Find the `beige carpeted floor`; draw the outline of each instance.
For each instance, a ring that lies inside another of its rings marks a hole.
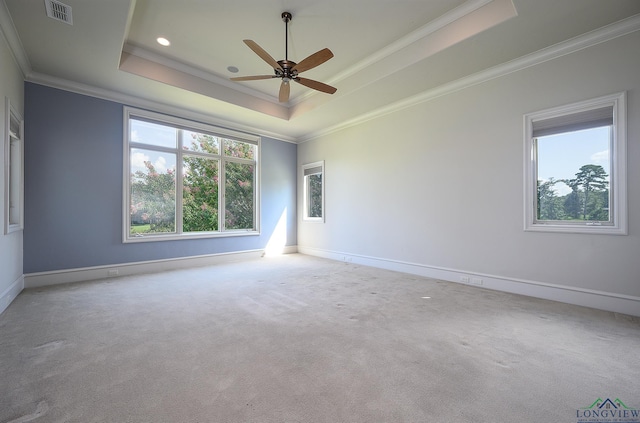
[[[636,318],[381,270],[294,254],[246,262],[24,291],[0,317],[0,422],[370,422],[578,422],[577,413],[598,399],[619,399],[629,408],[640,408],[640,320]]]

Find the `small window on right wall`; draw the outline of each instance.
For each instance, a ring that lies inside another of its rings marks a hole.
[[[311,221],[324,222],[324,161],[302,165],[303,181],[303,220]]]
[[[532,231],[610,234],[627,235],[626,170],[626,103],[625,92],[524,115],[525,139],[525,230]]]

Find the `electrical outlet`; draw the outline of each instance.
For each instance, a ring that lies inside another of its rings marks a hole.
[[[111,277],[115,277],[119,275],[119,273],[118,269],[109,269],[108,272],[108,276]]]
[[[483,280],[480,278],[472,278],[471,283],[477,285],[483,285]]]
[[[461,276],[460,279],[461,282],[466,283],[470,283],[470,278],[466,276]]]

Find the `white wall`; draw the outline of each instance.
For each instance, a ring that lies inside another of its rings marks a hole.
[[[1,207],[0,212],[0,313],[5,310],[8,305],[22,289],[23,283],[23,237],[21,230],[4,236],[5,202],[5,167],[4,147],[5,139],[5,119],[6,114],[5,105],[5,97],[9,98],[13,107],[23,115],[23,76],[11,53],[3,33],[0,30],[0,139],[2,143],[0,150],[0,165],[3,169],[0,174]]]
[[[301,252],[426,275],[459,282],[461,276],[480,279],[487,287],[640,315],[640,53],[640,31],[473,86],[299,145],[298,165],[325,159],[326,203],[326,224],[299,221],[298,244]],[[629,236],[544,233],[523,232],[523,114],[626,90],[628,95],[628,172]]]

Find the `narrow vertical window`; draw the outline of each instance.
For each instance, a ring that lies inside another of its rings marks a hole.
[[[5,98],[5,104],[6,108],[5,125],[6,130],[4,148],[5,188],[5,196],[4,200],[5,208],[5,212],[4,233],[6,234],[23,229],[23,219],[24,213],[23,209],[24,197],[23,150],[23,121],[21,116],[12,106],[9,99]]]
[[[303,173],[304,201],[303,199],[304,220],[317,221],[324,222],[324,161],[307,164],[302,166]]]
[[[624,93],[525,115],[525,171],[525,230],[621,234],[626,234],[626,201],[625,114]]]

